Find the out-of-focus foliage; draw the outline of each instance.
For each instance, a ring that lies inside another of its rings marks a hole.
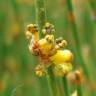
[[[28,49],[28,43],[26,39],[25,38],[25,29],[27,24],[34,23],[36,22],[36,16],[34,0],[0,0],[0,96],[49,96],[49,91],[47,82],[45,78],[40,78],[36,77],[34,70],[34,68],[38,63],[38,62],[35,57],[33,57],[30,53]],[[83,73],[84,77],[83,88],[82,87],[84,96],[96,96],[96,73],[95,69],[96,65],[96,17],[96,1],[94,0],[45,0],[46,2],[46,12],[47,20],[55,25],[55,27],[56,31],[55,36],[63,36],[69,43],[68,47],[74,54],[74,67],[81,70]],[[57,82],[59,82],[58,91],[59,89],[62,95],[63,93],[63,86],[61,82],[58,77]],[[75,86],[74,87],[71,83],[70,88],[71,92],[73,93]]]

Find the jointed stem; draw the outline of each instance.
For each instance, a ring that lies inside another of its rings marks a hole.
[[[36,10],[36,23],[38,24],[39,30],[40,34],[39,32],[40,38],[42,38],[42,36],[41,32],[44,25],[46,21],[46,15],[45,4],[45,0],[35,0]],[[48,70],[51,68],[48,68],[47,73],[48,73],[46,77],[47,80],[50,93],[51,96],[56,96],[57,95],[56,92],[57,94],[56,89],[56,84],[53,82],[55,82],[54,78],[54,74],[53,74],[52,70]]]
[[[70,96],[68,84],[67,79],[68,78],[64,77],[63,78],[64,90],[65,96]]]
[[[40,33],[42,28],[43,27],[46,21],[46,13],[45,4],[45,0],[35,0],[36,10],[36,22],[38,25],[39,29]],[[40,35],[42,36],[39,37],[43,36],[41,35],[41,32]]]
[[[82,92],[82,88],[80,87],[82,87],[80,83],[78,86],[77,84],[77,92],[78,96],[83,96]]]
[[[50,66],[47,71],[47,73],[48,73],[46,78],[47,78],[48,85],[51,96],[56,96],[56,91],[55,93],[56,89],[55,91],[56,87],[55,89],[56,85],[55,84],[55,80],[54,75],[52,71],[52,68]],[[54,86],[54,85],[55,85],[55,86]]]
[[[84,61],[81,53],[83,52],[81,52],[81,48],[80,39],[79,41],[78,37],[79,39],[76,26],[75,18],[73,12],[74,11],[73,8],[71,0],[67,0],[69,1],[66,0],[66,3],[68,6],[68,13],[72,15],[73,16],[73,20],[70,22],[70,26],[71,26],[73,32],[72,33],[73,36],[76,44],[76,48],[78,56],[79,59],[78,59],[85,73],[87,78],[89,79],[89,73]]]

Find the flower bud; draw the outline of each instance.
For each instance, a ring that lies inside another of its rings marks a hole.
[[[72,69],[72,64],[70,63],[65,63],[56,65],[55,64],[54,71],[57,76],[64,76],[68,74]]]
[[[81,84],[82,80],[82,76],[83,77],[81,72],[78,70],[76,71],[74,72],[76,73],[74,73],[76,77],[76,82],[77,84]]]
[[[57,50],[57,53],[50,58],[54,64],[61,64],[65,62],[71,62],[73,59],[73,54],[70,52],[72,51],[70,51],[66,49],[67,50]]]
[[[44,35],[51,34],[54,32],[55,32],[54,25],[50,24],[51,23],[46,22],[43,29],[42,28],[42,32]]]
[[[37,76],[41,77],[46,75],[46,73],[44,67],[40,65],[38,65],[35,70]]]
[[[27,39],[30,40],[32,37],[32,32],[31,34],[28,30],[25,34]]]
[[[29,24],[28,26],[27,24],[27,29],[30,33],[35,34],[33,33],[38,32],[38,28],[36,24]]]

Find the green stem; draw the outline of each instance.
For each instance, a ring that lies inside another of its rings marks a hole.
[[[44,25],[46,21],[46,13],[45,4],[45,0],[35,0],[36,10],[36,23],[38,24],[39,30],[41,32],[42,28]],[[40,33],[40,38],[42,36],[41,33]]]
[[[52,81],[55,81],[52,73],[53,73],[52,70],[51,66],[49,69],[48,67],[47,73],[48,73],[46,78],[47,78],[48,85],[50,93],[51,96],[57,96],[53,93],[55,93],[54,88],[54,82]]]
[[[95,62],[96,58],[96,54],[92,54],[95,53],[96,53],[95,46],[95,41],[94,43],[93,39],[95,35],[95,30],[94,29],[95,25],[93,21],[92,21],[90,17],[90,12],[91,14],[92,9],[89,3],[85,5],[89,6],[88,7],[87,11],[85,8],[85,13],[87,14],[84,14],[84,18],[83,19],[85,20],[83,20],[85,24],[84,25],[85,28],[86,26],[85,30],[86,32],[85,33],[87,32],[88,35],[85,34],[85,38],[86,41],[89,45],[90,43],[90,57],[94,64],[93,63],[93,68],[96,67]],[[91,36],[90,34],[91,31]],[[89,10],[90,10],[90,11],[89,12]]]
[[[66,2],[68,6],[68,13],[71,13],[73,16],[73,21],[70,22],[70,25],[72,29],[72,34],[74,38],[76,47],[77,54],[79,59],[78,59],[85,73],[87,78],[89,78],[89,73],[85,63],[82,56],[81,47],[80,40],[79,39],[77,30],[75,21],[74,18],[75,20],[73,12],[74,11],[73,8],[71,1],[72,0],[66,0]]]
[[[65,78],[64,76],[63,78],[64,90],[65,96],[70,96],[68,83],[67,80],[66,76]]]
[[[56,81],[56,77],[54,75],[53,70],[53,66],[50,66],[47,70],[48,75],[47,73],[47,78],[50,94],[51,92],[51,96],[61,96],[58,90],[59,90],[58,87],[57,83],[58,84]]]
[[[42,35],[41,32],[44,25],[46,21],[46,13],[45,4],[45,0],[35,0],[36,12],[36,22],[38,25],[40,34],[39,32],[40,39],[41,37],[42,39]],[[50,93],[51,96],[57,96],[56,92],[57,93],[58,92],[56,86],[55,78],[53,72],[52,73],[52,69],[50,66],[47,71],[48,75],[46,77],[49,89]]]
[[[77,96],[83,96],[82,91],[82,87],[80,83],[78,86],[77,84]]]

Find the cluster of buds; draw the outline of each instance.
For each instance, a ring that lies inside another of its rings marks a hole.
[[[29,49],[32,54],[37,56],[39,58],[40,62],[40,63],[41,64],[37,65],[36,70],[36,74],[41,77],[42,76],[46,75],[46,68],[47,68],[52,65],[54,69],[53,69],[55,74],[59,76],[64,76],[68,74],[72,69],[72,65],[71,63],[73,59],[73,55],[71,51],[67,49],[64,48],[67,46],[67,41],[65,40],[61,37],[60,37],[56,39],[55,39],[54,35],[55,29],[54,30],[54,25],[51,24],[47,22],[44,26],[42,30],[43,36],[42,38],[39,38],[39,34],[38,27],[36,24],[29,24],[27,27],[27,29],[26,36],[29,41]]]

